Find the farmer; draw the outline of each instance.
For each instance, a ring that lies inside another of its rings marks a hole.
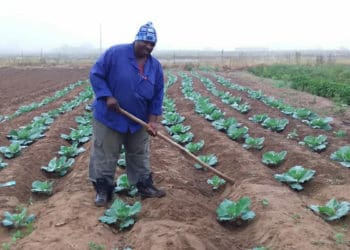
[[[152,23],[148,23],[140,27],[133,43],[116,45],[106,50],[93,66],[90,72],[90,81],[95,94],[95,99],[93,105],[93,137],[90,155],[89,172],[89,178],[92,182],[96,191],[95,206],[104,206],[112,199],[112,195],[115,185],[115,172],[121,148],[124,144],[126,161],[126,171],[130,185],[136,185],[142,198],[165,197],[165,191],[157,189],[153,184],[152,175],[150,168],[150,154],[149,135],[156,136],[158,130],[160,117],[162,113],[162,107],[164,84],[163,70],[159,61],[151,55],[157,41],[157,35]],[[146,129],[118,112],[120,107],[147,123]]]

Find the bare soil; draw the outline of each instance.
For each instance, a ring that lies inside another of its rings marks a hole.
[[[216,169],[235,180],[234,184],[227,183],[215,192],[206,182],[214,174],[210,171],[203,171],[193,168],[194,161],[165,141],[157,137],[151,140],[151,162],[156,186],[166,189],[166,197],[159,199],[148,199],[132,198],[122,195],[114,195],[132,204],[139,199],[142,203],[142,209],[134,226],[125,232],[98,222],[105,209],[95,207],[93,202],[95,193],[87,178],[90,142],[84,144],[86,152],[78,156],[72,170],[63,178],[55,178],[42,172],[41,167],[46,165],[57,153],[61,145],[69,144],[59,136],[70,132],[70,127],[76,127],[75,117],[85,111],[83,105],[57,118],[43,138],[24,149],[20,156],[10,160],[6,159],[8,167],[0,171],[0,183],[16,180],[16,186],[0,188],[0,215],[6,211],[13,212],[17,206],[24,206],[37,216],[34,231],[17,242],[11,249],[89,249],[89,242],[105,245],[107,249],[122,249],[129,246],[133,249],[251,249],[257,246],[264,246],[270,249],[350,249],[349,217],[330,223],[325,221],[307,207],[312,204],[322,205],[332,198],[350,201],[350,171],[328,157],[341,146],[350,144],[350,129],[342,122],[348,118],[347,113],[340,115],[332,112],[333,103],[328,100],[297,91],[275,87],[271,81],[255,77],[245,71],[225,71],[217,73],[234,83],[254,89],[261,89],[265,95],[278,97],[295,107],[308,107],[320,114],[326,114],[334,118],[332,131],[312,129],[303,123],[283,114],[278,110],[248,97],[246,93],[228,89],[218,84],[212,74],[200,73],[215,83],[216,89],[228,91],[249,103],[253,109],[247,114],[241,114],[212,95],[197,78],[192,76],[194,89],[202,95],[207,96],[229,117],[233,117],[249,128],[249,134],[254,137],[265,137],[264,149],[260,150],[247,150],[242,147],[242,142],[235,142],[217,130],[207,121],[195,113],[193,103],[185,99],[181,91],[182,78],[177,71],[170,71],[177,76],[177,82],[168,89],[168,96],[175,99],[177,111],[186,118],[183,124],[191,126],[191,131],[195,136],[194,141],[205,140],[205,145],[200,154],[215,154],[219,160]],[[88,78],[89,68],[69,68],[59,67],[29,68],[0,68],[0,115],[15,113],[19,106],[39,101],[70,84]],[[225,199],[236,200],[247,195],[252,201],[252,209],[256,214],[255,219],[240,226],[219,223],[216,218],[216,208]],[[66,96],[37,110],[22,115],[10,121],[0,123],[0,146],[8,146],[9,142],[6,137],[10,130],[26,125],[36,116],[53,109],[74,98],[84,88],[78,87]],[[316,176],[304,185],[304,190],[297,192],[274,179],[274,174],[283,172],[298,164],[316,170]],[[252,115],[266,113],[271,117],[287,118],[290,122],[282,133],[272,132],[248,120]],[[317,154],[297,143],[307,135],[327,134],[329,145],[325,151]],[[272,150],[277,151],[287,150],[288,154],[285,162],[275,168],[266,167],[261,161],[262,153]],[[35,180],[54,180],[54,194],[48,198],[31,193],[31,183]],[[0,227],[0,243],[10,242],[13,231]],[[348,131],[346,138],[336,138],[333,132],[341,129]],[[286,139],[293,129],[297,129],[299,137],[294,140]],[[263,205],[262,200],[268,200],[268,205]],[[121,174],[124,170],[118,169],[117,174]]]

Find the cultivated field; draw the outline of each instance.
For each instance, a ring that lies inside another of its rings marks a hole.
[[[261,245],[273,250],[286,249],[350,249],[350,218],[346,217],[333,222],[327,222],[310,210],[309,205],[323,205],[332,198],[350,201],[350,179],[349,170],[336,161],[330,160],[330,155],[341,147],[350,144],[348,126],[342,122],[350,120],[347,112],[341,116],[332,113],[332,103],[326,99],[291,90],[274,87],[269,80],[257,78],[244,71],[225,71],[213,73],[198,71],[194,74],[188,71],[177,70],[168,68],[166,78],[168,84],[167,97],[174,100],[177,112],[186,119],[182,123],[190,128],[194,143],[204,139],[205,145],[196,155],[215,154],[218,161],[214,168],[235,180],[234,184],[227,183],[214,192],[206,180],[214,175],[211,171],[198,170],[193,166],[195,162],[160,138],[152,138],[151,149],[151,160],[155,183],[167,191],[167,196],[161,199],[140,199],[117,194],[114,198],[118,197],[131,204],[139,199],[143,206],[132,229],[121,231],[98,221],[105,208],[96,208],[93,203],[95,193],[87,178],[90,144],[90,140],[82,145],[87,150],[75,158],[74,165],[64,177],[57,177],[42,171],[41,166],[47,166],[52,158],[57,157],[61,146],[70,144],[60,136],[71,132],[71,128],[77,128],[76,117],[84,114],[86,105],[92,101],[84,102],[71,110],[57,116],[41,138],[22,150],[20,156],[3,160],[9,165],[0,171],[0,183],[16,180],[16,185],[0,188],[0,215],[7,211],[14,213],[17,206],[27,207],[30,214],[35,214],[34,231],[11,245],[11,249],[89,249],[89,242],[103,245],[108,249],[123,249],[127,247],[134,249],[252,249]],[[0,68],[0,80],[1,98],[0,115],[12,115],[20,106],[38,102],[71,84],[88,78],[89,68],[40,67],[14,68]],[[193,90],[213,104],[224,113],[225,118],[232,117],[248,128],[250,137],[265,137],[264,146],[261,150],[243,148],[244,141],[231,139],[225,132],[218,131],[207,119],[197,113],[194,102],[186,97],[182,91],[186,81],[191,83]],[[297,108],[308,107],[322,117],[333,116],[332,130],[314,129],[301,121],[283,113],[279,110],[251,97],[244,88],[230,88],[229,83],[256,91],[261,90],[264,95],[283,99],[285,103]],[[7,146],[11,143],[6,137],[12,129],[17,129],[30,123],[34,117],[58,108],[74,99],[89,83],[78,86],[62,97],[34,110],[0,123],[0,146]],[[218,223],[215,210],[224,199],[236,201],[245,196],[252,200],[251,210],[256,214],[254,219],[240,226]],[[298,192],[274,179],[274,175],[283,173],[297,164],[316,171],[314,178],[303,184],[304,189]],[[263,113],[272,118],[286,118],[289,122],[283,131],[275,132],[251,121],[250,116]],[[318,136],[322,134],[328,137],[327,149],[319,153],[299,144],[307,135]],[[250,104],[250,111],[244,114],[226,104],[216,95],[220,90],[241,98],[241,102]],[[278,167],[269,167],[262,163],[262,156],[266,151],[287,151],[286,159]],[[31,186],[34,180],[54,180],[53,195],[49,197],[32,193]],[[0,243],[10,243],[12,231],[0,226]],[[338,137],[333,133],[340,130],[347,131],[347,137]],[[287,138],[295,129],[298,134],[293,138]],[[225,86],[217,79],[225,79]],[[164,126],[162,133],[169,136]],[[118,169],[118,174],[124,173],[122,169]]]

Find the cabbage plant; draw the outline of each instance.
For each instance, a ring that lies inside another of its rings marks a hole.
[[[280,119],[274,118],[267,118],[262,122],[262,126],[265,128],[270,129],[272,131],[280,132],[283,131],[288,124],[289,122],[289,120],[284,118]]]
[[[268,118],[268,115],[264,113],[263,114],[259,114],[253,115],[254,116],[247,118],[251,121],[255,123],[261,123],[266,119]]]
[[[316,118],[316,114],[310,110],[306,108],[297,108],[292,115],[293,118],[303,120],[309,120],[315,118]]]
[[[181,123],[178,123],[180,124],[176,124],[171,126],[165,126],[166,129],[170,135],[179,134],[185,133],[191,129],[191,127],[189,126],[185,126]]]
[[[195,102],[195,112],[202,115],[209,114],[213,113],[217,108],[215,104],[211,103],[210,102],[208,98],[204,97],[202,98],[204,99],[199,99],[196,101]]]
[[[63,134],[61,134],[61,138],[62,138],[69,141],[73,143],[75,142],[80,143],[84,143],[90,140],[90,136],[92,135],[92,127],[89,123],[89,125],[79,125],[77,129],[75,129],[71,128],[71,131],[69,135]]]
[[[275,174],[274,177],[278,181],[287,183],[292,189],[299,190],[297,191],[303,190],[303,186],[301,184],[312,179],[315,174],[315,170],[308,169],[298,165],[291,168],[286,172],[282,174]]]
[[[265,138],[263,137],[259,138],[255,138],[248,136],[249,137],[245,138],[245,143],[243,144],[243,148],[248,149],[257,149],[259,150],[263,148],[265,146],[263,145]]]
[[[41,167],[41,169],[47,172],[52,173],[56,173],[60,176],[64,176],[68,171],[73,164],[75,160],[72,158],[67,159],[67,157],[66,156],[62,156],[59,158],[55,157],[52,159],[50,161],[48,165],[49,166],[45,166]]]
[[[189,152],[194,153],[198,152],[199,151],[203,148],[204,144],[204,140],[201,140],[196,143],[192,142],[187,143],[185,146],[185,147]]]
[[[283,162],[284,161],[287,154],[287,151],[276,152],[272,151],[266,151],[262,156],[262,161],[265,165],[270,166],[276,166]]]
[[[349,213],[350,209],[350,203],[346,201],[339,201],[334,198],[333,198],[327,202],[324,206],[314,205],[310,205],[309,208],[313,211],[318,214],[324,219],[328,221],[332,221],[340,218],[347,215]]]
[[[41,138],[45,136],[42,134],[45,129],[44,127],[40,127],[26,126],[28,127],[24,127],[17,130],[11,130],[8,135],[7,138],[12,142],[17,142],[24,146],[26,146],[31,144],[36,140]]]
[[[254,99],[259,100],[264,96],[261,90],[253,91],[255,90],[248,90],[248,94],[250,98]]]
[[[163,108],[164,112],[174,112],[176,109],[175,101],[172,99],[168,98],[164,98],[163,103]]]
[[[78,147],[78,142],[74,142],[72,145],[68,146],[61,146],[59,151],[58,154],[64,156],[68,157],[66,158],[71,158],[75,157],[81,153],[86,151],[85,150],[83,147]]]
[[[330,157],[332,160],[340,162],[341,165],[345,167],[350,168],[350,146],[343,146],[333,153],[332,153]]]
[[[77,116],[76,118],[75,116],[75,121],[79,124],[85,125],[89,125],[91,123],[91,119],[89,117],[85,116]]]
[[[138,191],[136,187],[132,185],[131,186],[127,177],[127,174],[121,174],[117,179],[115,189],[114,187],[114,192],[121,193],[121,192],[125,192],[130,196],[136,196],[136,195]]]
[[[24,227],[34,222],[35,218],[35,215],[33,214],[27,216],[27,208],[22,208],[22,210],[18,213],[17,214],[15,213],[11,214],[10,212],[6,211],[4,213],[4,219],[2,220],[2,224],[4,227],[15,228],[19,228]]]
[[[192,141],[194,136],[192,132],[185,132],[187,133],[180,134],[176,134],[172,135],[172,137],[176,142],[180,143],[184,144],[182,143],[187,143]]]
[[[226,182],[225,180],[216,175],[213,176],[213,177],[207,180],[207,183],[212,186],[212,189],[215,190],[219,188],[220,186],[225,184]]]
[[[163,119],[161,123],[164,125],[168,125],[168,126],[180,123],[184,121],[185,119],[185,117],[181,116],[179,113],[175,112],[168,112],[163,115]]]
[[[328,143],[327,140],[327,136],[323,135],[316,136],[308,135],[309,136],[305,136],[303,142],[299,142],[299,144],[304,145],[305,145],[311,149],[311,150],[316,152],[320,152],[326,149]]]
[[[249,128],[245,126],[238,128],[234,125],[233,125],[229,127],[227,131],[227,135],[233,140],[237,140],[245,138],[249,136],[248,134]]]
[[[217,157],[213,154],[208,154],[210,155],[199,155],[198,158],[203,162],[210,166],[214,166],[216,165],[218,161]],[[194,166],[197,169],[203,169],[203,166],[198,163],[195,163]],[[205,168],[204,170],[206,170]]]
[[[5,163],[1,157],[0,158],[0,169],[1,169],[5,168],[8,164],[6,162]]]
[[[310,120],[312,121],[306,120],[302,120],[311,127],[317,129],[322,129],[328,131],[332,130],[332,128],[330,124],[329,123],[334,120],[332,119],[334,118],[328,117],[324,118],[317,118]]]
[[[241,102],[241,97],[237,96],[224,96],[226,97],[222,97],[221,99],[223,103],[231,105],[232,104],[237,103],[237,104]]]
[[[250,210],[251,201],[249,197],[244,197],[240,198],[237,202],[226,199],[220,203],[220,204],[216,211],[218,221],[225,221],[232,222],[237,220],[240,219],[244,221],[248,221],[254,218],[255,217],[255,213],[254,212]]]
[[[23,146],[19,145],[21,144],[17,142],[13,142],[8,146],[4,146],[0,147],[0,151],[4,156],[6,158],[11,159],[9,158],[14,158],[20,155],[21,151],[21,150]]]
[[[245,114],[249,112],[251,108],[250,105],[251,104],[246,103],[242,104],[234,103],[231,105],[229,105],[233,108],[243,114]]]
[[[226,119],[224,118],[223,118],[213,121],[212,124],[218,131],[227,131],[230,126],[240,127],[241,125],[241,124],[237,122],[237,120],[233,117],[231,117]]]
[[[50,195],[52,194],[53,186],[53,182],[45,181],[39,181],[37,180],[32,183],[32,187],[31,191],[35,193],[41,193]]]
[[[289,116],[293,115],[294,111],[295,113],[296,108],[293,107],[288,105],[283,106],[280,110],[281,112],[287,115],[291,115]]]
[[[212,113],[208,114],[205,115],[204,118],[209,121],[213,121],[221,119],[225,114],[226,113],[219,110],[220,109],[215,109]]]
[[[120,230],[126,229],[134,224],[136,215],[141,211],[141,203],[138,201],[135,202],[134,205],[129,205],[125,203],[121,200],[119,199],[115,199],[112,205],[109,209],[105,210],[104,215],[99,218],[100,221],[107,224],[116,224],[118,225]]]

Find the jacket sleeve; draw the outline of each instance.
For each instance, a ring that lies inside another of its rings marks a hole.
[[[159,66],[156,78],[154,93],[154,96],[151,103],[150,108],[150,114],[153,115],[159,116],[162,115],[162,107],[164,92],[164,77],[162,68],[160,64],[159,65]]]
[[[108,82],[108,78],[109,70],[111,62],[112,54],[110,50],[107,50],[96,62],[93,66],[90,72],[90,81],[96,97],[96,99],[100,99],[108,96],[112,96],[112,94],[109,88]]]

